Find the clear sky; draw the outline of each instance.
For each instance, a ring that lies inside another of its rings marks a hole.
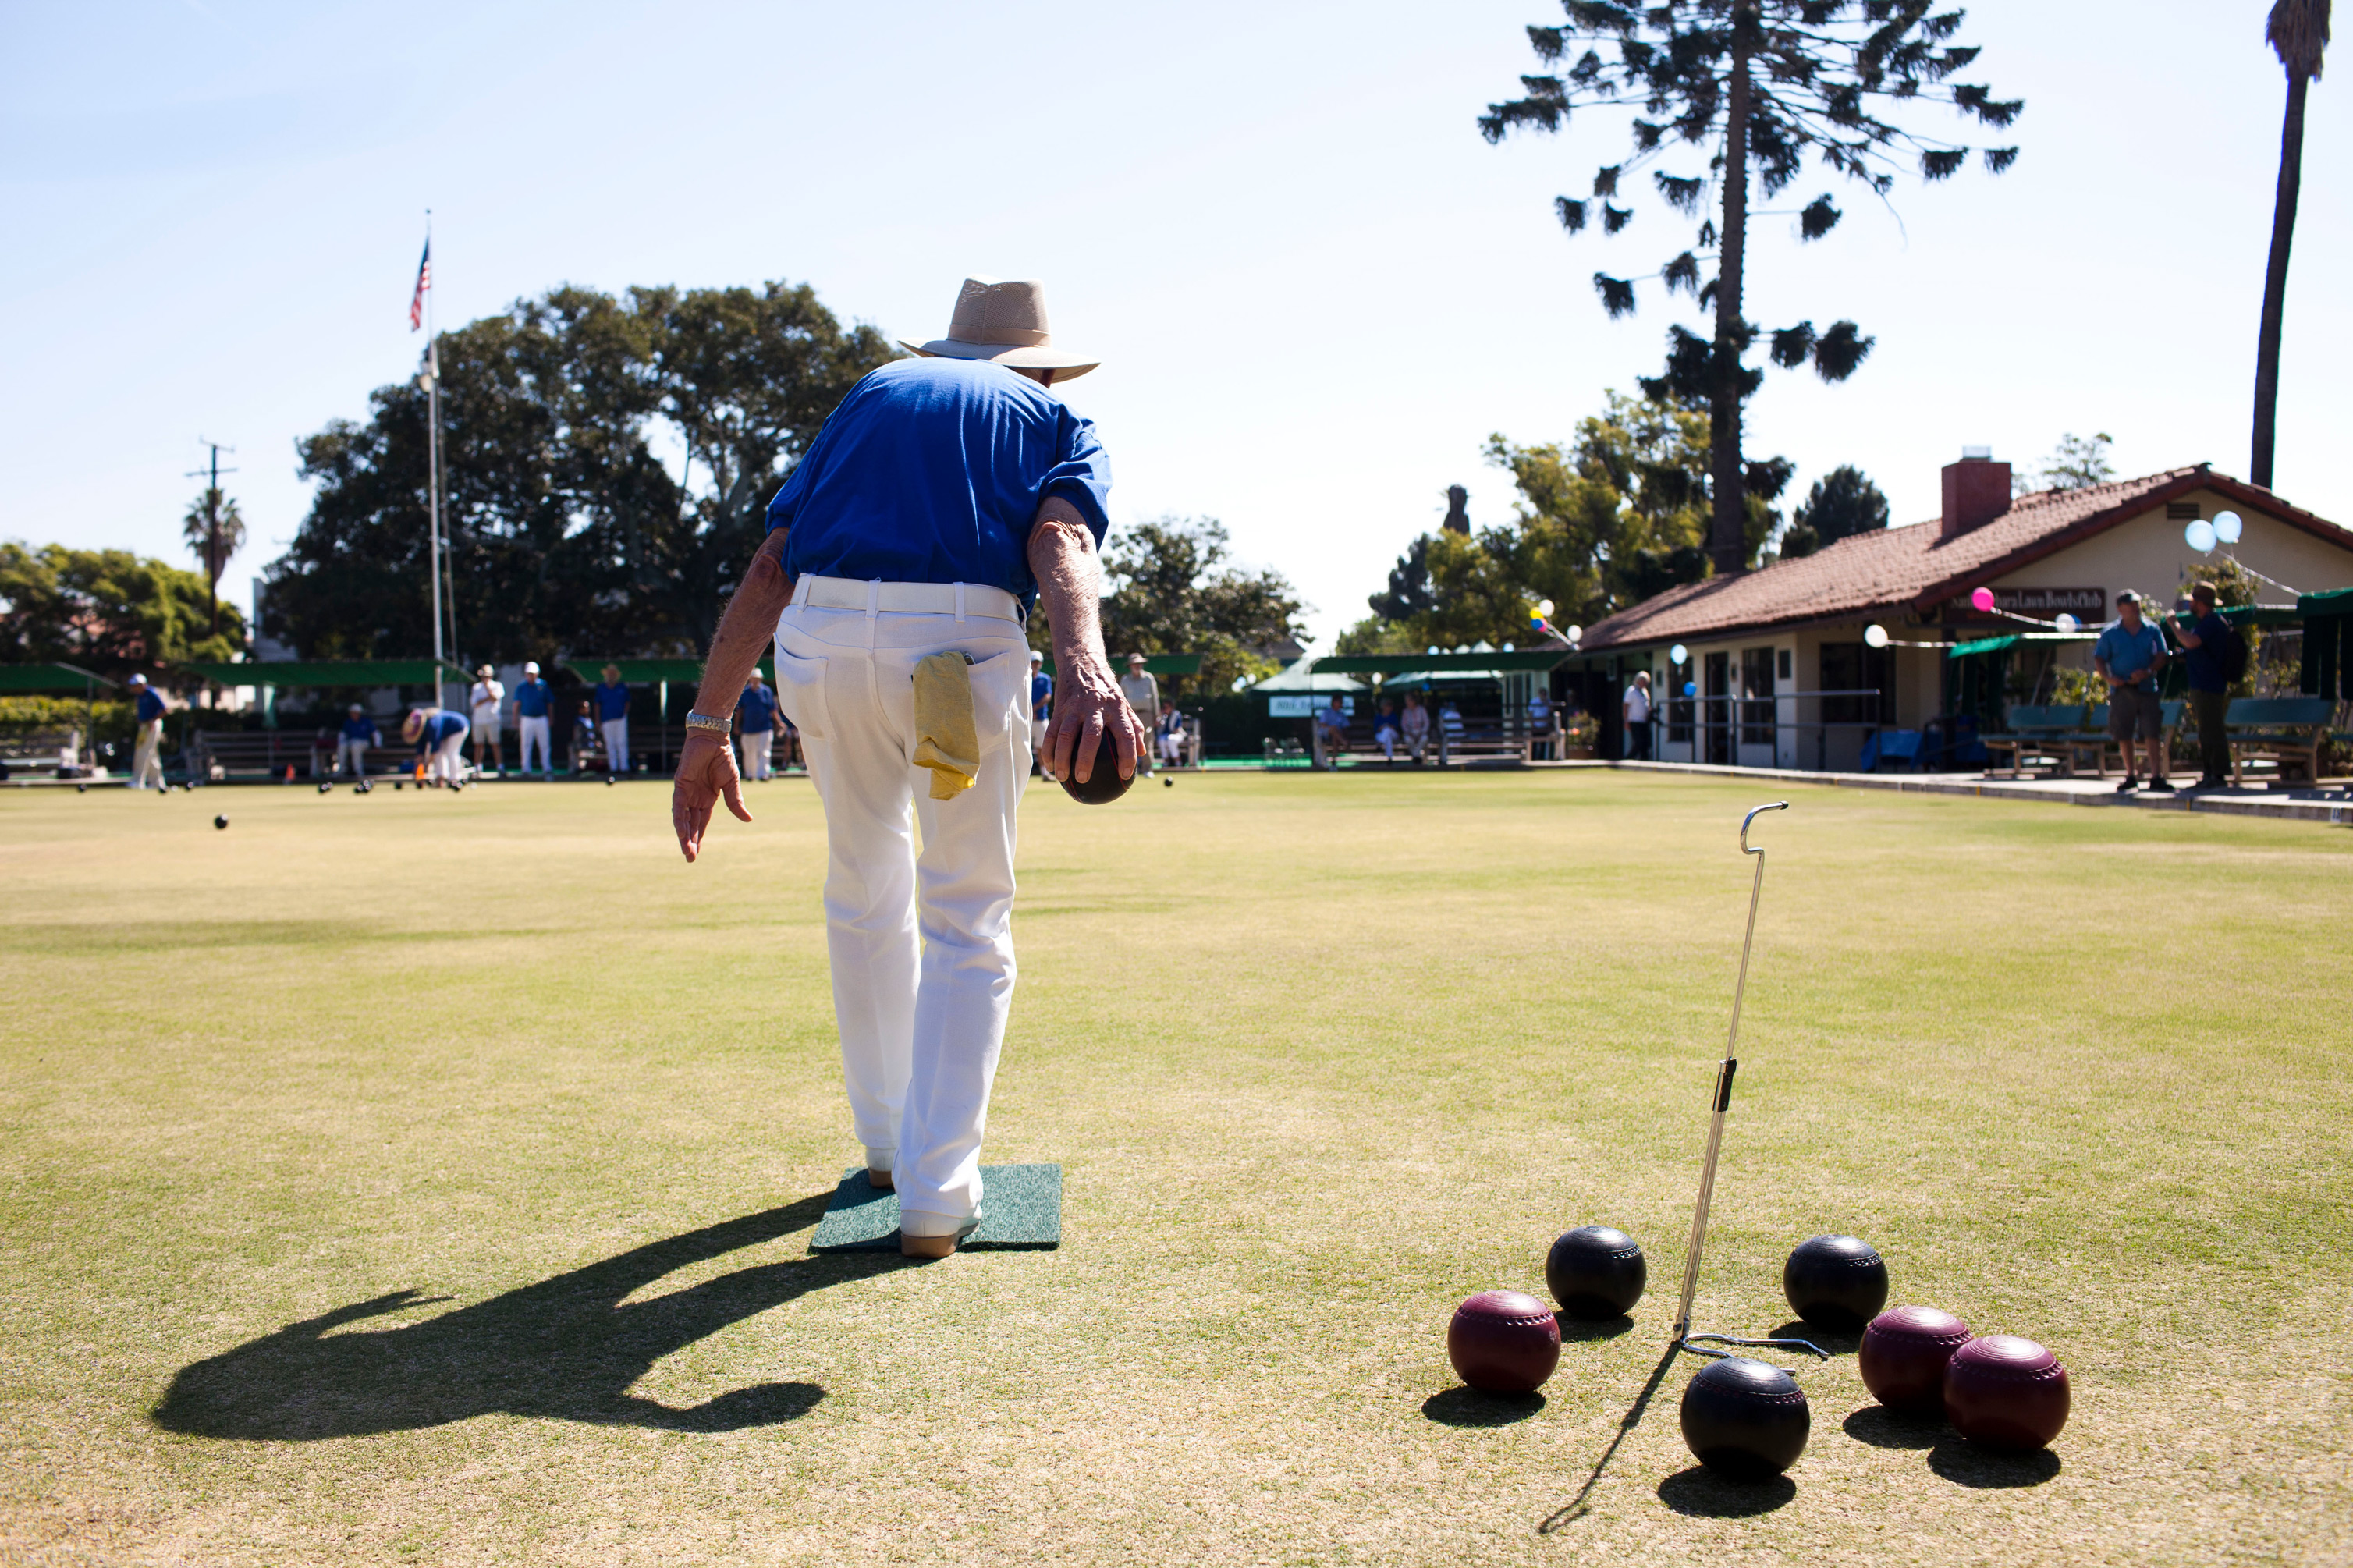
[[[1473,121],[1533,66],[1522,26],[1559,16],[1544,0],[1100,5],[1040,0],[626,5],[601,0],[248,4],[242,0],[97,0],[0,10],[0,170],[13,238],[0,256],[11,333],[0,420],[1,537],[124,546],[188,561],[177,531],[206,437],[228,443],[253,542],[225,580],[237,590],[292,536],[308,505],[292,444],[416,365],[405,314],[427,207],[434,208],[439,321],[450,326],[562,281],[604,288],[808,280],[836,311],[916,339],[938,334],[965,273],[1044,279],[1057,337],[1106,362],[1067,395],[1099,424],[1115,462],[1114,519],[1205,513],[1225,521],[1243,558],[1289,574],[1324,636],[1358,616],[1400,549],[1442,515],[1446,484],[1467,484],[1475,522],[1510,516],[1509,481],[1479,456],[1487,434],[1550,441],[1658,363],[1671,313],[1653,287],[1635,318],[1609,321],[1587,279],[1646,272],[1688,243],[1688,226],[1648,201],[1624,235],[1563,237],[1549,206],[1624,148],[1622,117],[1581,118],[1566,135],[1485,146]],[[1880,346],[1842,387],[1777,370],[1752,407],[1751,455],[1788,454],[1804,484],[1841,461],[1874,475],[1903,522],[1936,515],[1938,468],[1971,443],[2023,464],[2068,433],[2110,432],[2125,475],[2202,460],[2245,473],[2254,344],[2284,89],[2254,0],[1983,0],[1964,30],[1985,52],[1968,76],[2027,100],[2013,171],[1898,189],[1891,210],[1850,186],[1841,228],[1800,250],[1784,217],[1754,227],[1750,315],[1767,326],[1852,316]],[[2353,396],[2327,367],[2353,363],[2353,59],[2313,89],[2283,384],[2278,489],[2293,501],[2353,524],[2353,478],[2340,458]]]

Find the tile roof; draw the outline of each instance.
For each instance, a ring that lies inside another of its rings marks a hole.
[[[1671,589],[1588,626],[1579,647],[1588,652],[1756,628],[1814,622],[1899,608],[1923,610],[2194,489],[2208,489],[2353,550],[2353,533],[2201,465],[2072,490],[2048,490],[2020,496],[2003,515],[1948,541],[1936,521],[1850,536],[1810,555]]]

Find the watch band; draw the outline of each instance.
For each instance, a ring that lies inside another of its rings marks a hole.
[[[685,722],[685,728],[690,731],[704,731],[724,735],[730,732],[732,726],[729,719],[690,710]]]

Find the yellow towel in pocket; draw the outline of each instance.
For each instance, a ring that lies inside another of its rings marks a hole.
[[[968,658],[958,651],[926,656],[916,663],[913,676],[917,742],[913,760],[916,765],[932,770],[930,799],[945,801],[974,785],[978,751]]]

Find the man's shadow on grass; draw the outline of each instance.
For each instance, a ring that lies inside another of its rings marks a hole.
[[[626,1392],[662,1357],[732,1324],[822,1288],[872,1277],[904,1265],[896,1254],[828,1254],[746,1268],[696,1286],[624,1306],[630,1294],[681,1268],[814,1226],[831,1197],[830,1192],[659,1241],[413,1325],[371,1331],[333,1332],[348,1324],[443,1300],[405,1289],[294,1323],[179,1371],[152,1414],[164,1430],[212,1437],[259,1440],[313,1440],[429,1427],[493,1413],[707,1433],[775,1424],[803,1416],[825,1396],[820,1385],[797,1382],[755,1384],[681,1410]]]

